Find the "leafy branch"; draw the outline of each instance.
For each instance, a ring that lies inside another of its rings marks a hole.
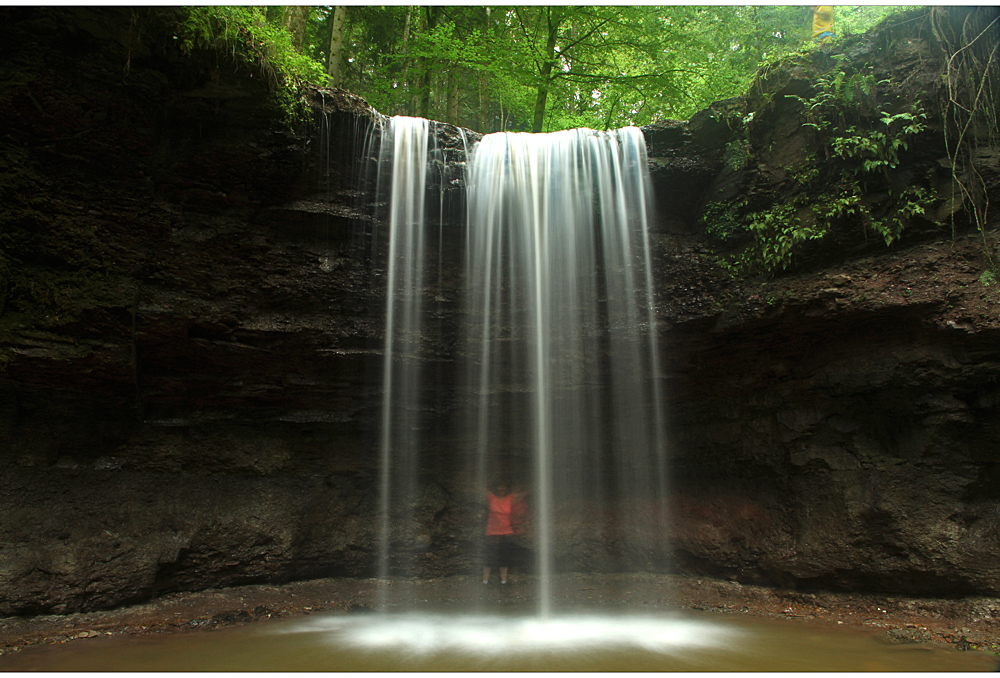
[[[851,126],[844,130],[845,135],[833,137],[831,143],[834,153],[842,158],[860,160],[863,172],[881,171],[888,184],[888,170],[896,168],[899,162],[899,151],[908,149],[909,139],[923,131],[927,126],[921,121],[927,119],[923,109],[915,103],[910,111],[894,114],[881,112],[879,120],[885,127],[867,131]]]

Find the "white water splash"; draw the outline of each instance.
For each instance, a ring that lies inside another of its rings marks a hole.
[[[581,653],[631,649],[669,655],[686,649],[730,646],[742,633],[736,629],[699,621],[653,616],[604,616],[594,615],[554,616],[547,618],[492,615],[442,615],[424,614],[405,614],[331,616],[312,619],[283,629],[285,633],[327,633],[331,642],[343,647],[366,651],[416,655],[455,654],[482,656],[538,655],[544,653]]]

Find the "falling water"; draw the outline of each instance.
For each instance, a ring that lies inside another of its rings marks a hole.
[[[399,117],[391,119],[382,134],[391,138],[391,144],[383,140],[378,166],[391,168],[389,194],[386,324],[383,353],[382,420],[380,435],[380,460],[381,476],[380,499],[380,580],[388,577],[390,565],[390,546],[393,533],[412,533],[406,524],[399,528],[392,523],[409,518],[405,506],[413,502],[416,490],[417,441],[414,431],[418,429],[420,404],[419,365],[423,318],[422,295],[425,253],[425,217],[428,123],[425,119]],[[405,511],[393,513],[393,504],[402,505]]]
[[[484,489],[492,476],[504,475],[528,495],[532,530],[524,539],[535,556],[541,615],[548,615],[551,607],[550,577],[555,570],[661,570],[665,552],[663,430],[651,285],[648,221],[648,177],[645,141],[637,128],[609,132],[575,130],[542,135],[500,133],[486,136],[473,150],[468,162],[464,317],[467,321],[454,355],[465,375],[466,404],[454,425],[466,435],[478,486]],[[379,183],[388,203],[387,314],[383,364],[381,449],[381,576],[406,572],[389,546],[415,540],[419,529],[407,509],[417,503],[423,371],[427,247],[428,121],[396,117],[384,126],[379,166],[391,169],[391,186]]]
[[[578,129],[544,135],[502,133],[485,136],[471,158],[469,173],[467,291],[470,390],[478,397],[474,429],[481,478],[498,471],[529,478],[542,615],[550,611],[549,577],[557,563],[569,569],[648,569],[663,555],[663,426],[657,381],[658,367],[653,317],[647,216],[648,177],[645,141],[638,128],[607,132]]]

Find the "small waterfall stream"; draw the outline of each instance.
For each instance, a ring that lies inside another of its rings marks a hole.
[[[467,168],[463,324],[455,354],[465,393],[454,426],[470,444],[467,453],[479,489],[501,476],[527,498],[531,529],[521,540],[533,555],[541,616],[549,615],[553,603],[548,581],[556,570],[643,571],[661,569],[666,555],[664,433],[650,268],[648,169],[644,137],[637,128],[607,132],[576,130],[540,135],[505,133],[487,135],[469,153]],[[413,574],[412,560],[394,553],[392,544],[414,544],[423,539],[411,510],[420,495],[421,397],[426,391],[426,289],[431,283],[426,240],[436,227],[440,251],[442,227],[428,221],[429,148],[434,142],[426,120],[398,116],[385,122],[379,159],[379,190],[387,203],[386,317],[382,393],[381,457],[380,576]],[[441,251],[436,274],[440,289]]]
[[[410,503],[416,491],[417,440],[413,433],[419,426],[420,401],[418,357],[424,320],[422,298],[425,252],[425,199],[426,195],[428,120],[412,118],[398,118],[390,121],[389,129],[382,133],[391,135],[391,143],[383,143],[378,165],[391,165],[389,202],[386,331],[385,329],[382,416],[380,444],[380,579],[386,579],[389,573],[393,502]]]

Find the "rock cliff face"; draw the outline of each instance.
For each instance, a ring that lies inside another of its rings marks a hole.
[[[357,196],[364,136],[376,114],[342,91],[310,94],[316,119],[290,125],[271,102],[262,75],[219,54],[180,55],[171,31],[174,9],[2,8],[0,20],[0,378],[0,614],[66,612],[122,605],[173,591],[337,575],[374,575],[376,565],[377,435],[383,278],[363,247],[372,225]],[[969,210],[938,200],[938,217],[915,221],[891,247],[847,219],[800,252],[790,273],[770,279],[729,276],[716,258],[746,240],[720,240],[702,220],[712,202],[774,204],[798,195],[794,170],[823,147],[786,95],[810,96],[811,78],[831,58],[823,51],[762,81],[769,98],[723,102],[685,122],[666,122],[646,129],[658,205],[656,283],[669,411],[675,568],[762,583],[933,594],[1000,593],[1000,465],[1000,317],[984,254],[997,236],[995,219],[980,233],[963,220]],[[461,288],[458,245],[442,250],[442,284],[427,291],[436,308],[435,378],[429,385],[428,489],[417,509],[427,534],[415,555],[427,574],[473,571],[476,494],[458,481],[462,440],[449,424],[455,403],[451,362]],[[885,42],[857,41],[850,58],[928,87],[940,66],[934,35],[918,33]],[[928,125],[900,166],[943,187],[941,109],[928,105]],[[997,150],[984,143],[979,152],[987,193],[998,203]],[[457,129],[441,126],[441,144],[457,156]],[[457,172],[446,193],[453,210],[462,206]],[[734,163],[734,147],[753,159]]]

